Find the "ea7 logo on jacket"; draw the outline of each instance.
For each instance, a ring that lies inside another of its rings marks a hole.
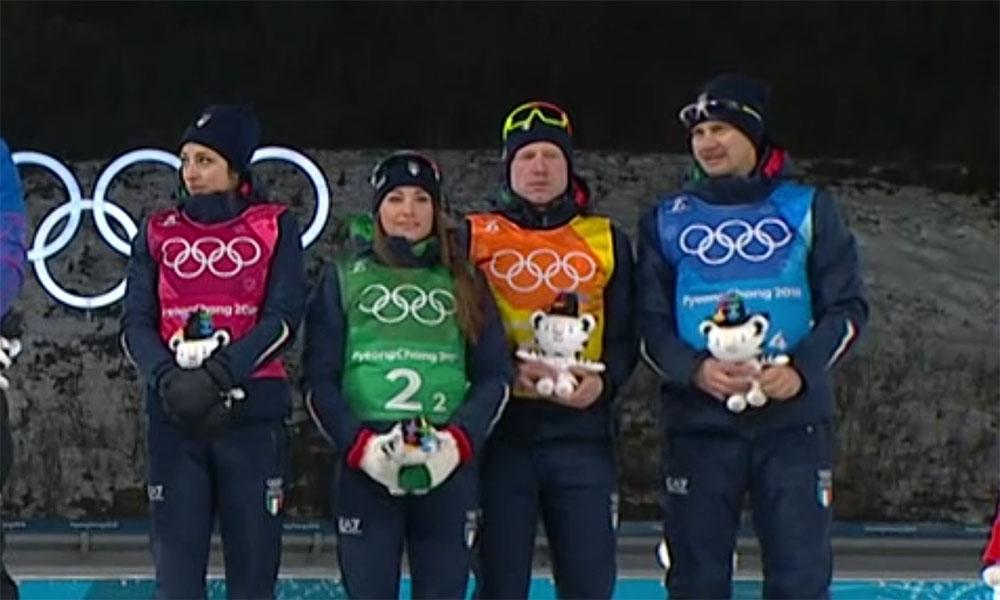
[[[147,495],[150,502],[160,502],[164,501],[165,497],[164,492],[164,487],[162,484],[152,485],[152,484],[147,486]]]
[[[337,522],[337,530],[339,535],[346,535],[359,536],[363,534],[362,522],[362,518],[348,517],[338,517]]]
[[[669,476],[665,478],[665,486],[668,494],[677,495],[688,495],[689,481],[687,477],[673,477]]]

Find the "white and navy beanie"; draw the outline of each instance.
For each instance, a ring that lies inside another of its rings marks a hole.
[[[372,172],[370,182],[373,188],[372,213],[377,213],[384,197],[393,189],[400,186],[416,186],[421,188],[429,194],[435,203],[441,203],[441,176],[440,171],[435,162],[428,157],[418,152],[407,150],[401,150],[393,153],[377,163]]]
[[[728,100],[744,105],[759,115],[759,120],[747,111],[721,106],[716,106],[707,110],[707,114],[700,114],[696,120],[685,123],[689,129],[702,122],[710,120],[722,121],[738,129],[746,135],[756,148],[761,148],[765,144],[767,136],[766,120],[770,93],[766,85],[749,77],[738,74],[723,74],[715,77],[706,83],[701,89],[698,100]]]
[[[261,131],[259,123],[254,114],[247,107],[232,105],[215,105],[207,108],[195,119],[185,131],[179,142],[179,146],[192,142],[207,146],[222,155],[232,170],[242,175],[248,171],[251,159],[260,142]]]

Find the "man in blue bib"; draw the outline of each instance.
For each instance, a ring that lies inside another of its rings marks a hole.
[[[682,189],[663,197],[639,222],[636,288],[644,358],[662,377],[662,417],[665,430],[664,538],[671,565],[666,581],[671,598],[731,596],[732,554],[747,491],[754,525],[762,547],[765,598],[827,598],[832,571],[830,532],[832,517],[833,396],[831,374],[858,336],[868,317],[855,240],[830,197],[816,188],[792,182],[789,156],[770,140],[766,127],[767,87],[741,75],[721,75],[707,82],[694,102],[682,108],[678,117],[689,131],[694,164],[691,178]],[[769,323],[763,339],[762,354],[790,356],[790,363],[757,368],[749,362],[722,362],[708,353],[701,323],[711,318],[720,300],[738,295],[747,314],[765,314]],[[746,392],[755,378],[770,402],[738,413],[726,409],[726,397]]]

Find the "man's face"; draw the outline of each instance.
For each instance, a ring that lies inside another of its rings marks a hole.
[[[567,159],[558,145],[545,141],[538,141],[526,145],[518,149],[510,163],[510,182],[513,191],[538,207],[547,204],[565,192],[568,186],[569,171]]]
[[[704,121],[691,129],[691,147],[692,153],[700,166],[710,177],[725,176],[746,176],[753,170],[757,160],[756,150],[749,138],[738,129],[722,121]]]

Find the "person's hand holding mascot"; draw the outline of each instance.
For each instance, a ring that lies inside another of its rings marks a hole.
[[[571,369],[577,368],[596,373],[605,371],[604,363],[583,359],[583,351],[596,325],[596,318],[589,313],[579,314],[576,294],[564,293],[558,296],[548,312],[538,310],[533,313],[530,320],[534,333],[534,350],[522,348],[515,353],[520,360],[539,362],[551,368],[555,373],[555,377],[542,377],[536,381],[536,390],[541,396],[568,398],[575,390],[579,382]]]
[[[713,315],[701,323],[700,331],[706,339],[706,349],[718,360],[726,362],[749,362],[759,371],[765,365],[779,365],[788,364],[789,360],[788,355],[763,356],[763,350],[770,323],[768,316],[764,313],[749,313],[741,296],[734,293],[722,297]],[[741,413],[748,407],[762,407],[769,401],[755,378],[745,393],[731,394],[725,401],[726,406],[731,412]]]

